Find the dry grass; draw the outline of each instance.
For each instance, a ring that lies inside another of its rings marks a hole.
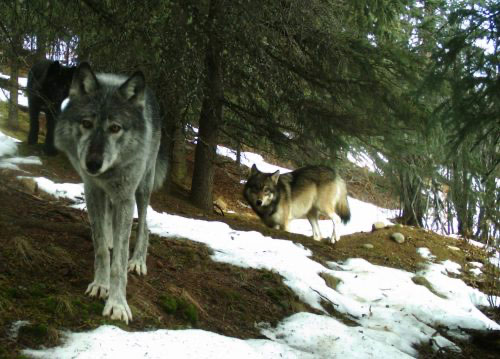
[[[55,259],[45,251],[36,248],[29,239],[23,236],[14,236],[8,245],[14,253],[14,258],[18,258],[22,263],[28,266],[39,265],[46,265],[52,263]]]

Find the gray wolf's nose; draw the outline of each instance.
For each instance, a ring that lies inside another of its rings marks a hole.
[[[102,166],[103,162],[102,156],[95,154],[91,154],[86,160],[86,166],[88,171],[92,174],[93,174],[97,173]]]

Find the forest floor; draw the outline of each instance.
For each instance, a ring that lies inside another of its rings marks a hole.
[[[28,347],[53,346],[60,342],[60,330],[85,331],[109,323],[131,331],[158,328],[199,328],[238,338],[263,338],[253,323],[266,322],[274,324],[294,313],[305,311],[321,314],[302,302],[284,283],[279,275],[270,271],[242,268],[212,261],[210,257],[211,250],[204,245],[178,238],[162,238],[151,235],[148,263],[148,276],[129,275],[127,297],[135,319],[128,326],[101,316],[104,302],[84,296],[84,292],[93,275],[93,252],[91,236],[86,213],[69,207],[67,201],[55,199],[40,191],[28,181],[21,181],[16,177],[26,175],[23,171],[0,169],[0,358],[21,358],[20,350]],[[248,173],[231,161],[221,158],[217,166],[214,188],[218,206],[213,213],[205,213],[188,203],[189,185],[171,186],[169,193],[164,189],[153,195],[152,206],[155,210],[195,218],[225,222],[235,229],[260,231],[267,235],[300,243],[311,250],[316,262],[339,261],[355,257],[364,258],[371,263],[415,272],[423,261],[415,249],[426,246],[440,260],[449,259],[463,266],[462,280],[488,294],[492,289],[489,278],[498,278],[484,251],[462,240],[446,237],[421,229],[403,226],[400,231],[408,240],[401,245],[389,239],[391,231],[386,229],[343,236],[334,246],[300,235],[270,229],[264,226],[243,202],[241,181]],[[351,196],[384,207],[395,205],[392,195],[381,178],[353,166],[345,174]],[[42,154],[41,146],[29,147],[21,142],[18,148],[21,156],[35,155],[41,158],[43,165],[19,165],[32,176],[43,176],[58,182],[80,183],[80,179],[64,156],[47,157]],[[425,344],[419,349],[422,357],[492,358],[496,355],[477,345],[462,342],[462,354],[433,353]],[[478,278],[467,271],[470,261],[483,262],[485,276]],[[0,112],[0,130],[22,139],[26,138],[27,126],[23,119],[21,130],[16,133],[5,132],[5,117]],[[11,336],[13,322],[27,320],[30,324],[23,326],[15,338]],[[188,173],[192,171],[192,147],[188,147]],[[499,312],[487,312],[488,316],[499,321]],[[330,308],[332,315],[342,319],[341,314]],[[450,250],[449,245],[459,247],[460,251]],[[365,247],[366,243],[373,244],[372,250]]]

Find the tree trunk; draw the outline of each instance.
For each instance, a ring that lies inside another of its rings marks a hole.
[[[239,173],[240,173],[241,161],[241,143],[238,139],[237,141],[236,148],[236,161],[238,172]]]
[[[418,227],[422,227],[423,223],[423,213],[421,193],[421,187],[419,179],[414,176],[408,170],[404,169],[399,171],[398,169],[401,187],[400,198],[402,205],[402,224]]]
[[[19,64],[17,58],[14,54],[11,60],[10,87],[10,97],[9,104],[8,119],[7,124],[10,129],[16,130],[19,128],[18,109],[18,90]]]
[[[187,172],[186,159],[185,140],[182,129],[183,125],[183,122],[179,105],[179,99],[171,94],[165,98],[167,98],[167,103],[165,108],[167,109],[166,122],[168,135],[170,140],[169,147],[169,159],[170,165],[169,169],[168,182],[183,185]]]
[[[216,149],[219,131],[219,127],[222,120],[223,105],[222,107],[223,93],[222,64],[222,46],[218,28],[221,21],[222,9],[222,0],[211,0],[210,3],[207,24],[208,40],[205,55],[205,65],[206,75],[203,104],[200,115],[199,126],[198,139],[195,152],[195,160],[191,191],[191,199],[194,205],[206,211],[211,211],[213,206],[213,199],[212,195],[214,174],[215,170]]]
[[[36,42],[35,62],[37,62],[46,59],[47,47],[46,35],[41,31],[37,33]]]
[[[475,211],[474,200],[471,193],[472,184],[471,180],[471,176],[465,169],[463,164],[454,161],[452,165],[452,200],[456,213],[458,225],[458,233],[467,238],[471,238],[473,233],[473,215]]]
[[[171,172],[170,176],[173,183],[179,184],[183,185],[187,175],[186,152],[185,143],[185,139],[182,128],[183,124],[180,120],[174,128],[173,137],[172,157],[171,166]]]

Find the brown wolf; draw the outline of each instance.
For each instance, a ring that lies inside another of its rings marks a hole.
[[[325,166],[307,166],[286,174],[282,174],[278,171],[271,173],[260,172],[254,164],[244,188],[244,196],[255,212],[267,226],[278,229],[288,230],[290,220],[306,217],[312,226],[314,240],[322,240],[318,220],[320,214],[326,215],[333,221],[333,229],[330,239],[332,243],[337,241],[334,218],[334,214],[338,215],[345,225],[350,219],[350,211],[347,199],[347,192],[345,183],[335,170]]]

